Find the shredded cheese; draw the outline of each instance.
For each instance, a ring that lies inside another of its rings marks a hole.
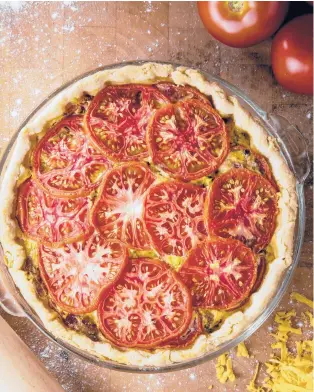
[[[312,327],[314,326],[314,322],[312,313],[309,311],[305,311],[307,312],[302,313],[302,315],[304,319],[308,318],[309,320],[309,322]]]
[[[291,326],[291,318],[296,315],[295,310],[284,312],[278,312],[275,316],[275,321],[278,325],[277,332],[271,335],[277,340],[271,348],[280,350],[280,355],[274,355],[266,364],[268,376],[264,382],[263,386],[256,386],[255,384],[259,368],[259,363],[257,366],[253,378],[246,389],[251,392],[306,392],[313,391],[313,341],[308,340],[296,342],[296,354],[294,355],[289,351],[286,344],[290,333],[301,335],[302,331]],[[292,293],[291,297],[299,302],[304,303],[312,307],[313,302],[309,300],[305,297],[297,293]],[[308,311],[303,313],[303,317],[308,317],[312,326],[313,324],[313,315]]]
[[[304,296],[298,293],[294,292],[292,293],[291,294],[291,298],[294,300],[298,301],[298,302],[306,304],[308,306],[313,309],[314,305],[314,302],[311,300],[310,300]]]
[[[273,334],[271,334],[277,341],[282,342],[287,342],[289,333],[292,333],[300,335],[302,334],[302,332],[300,328],[293,328],[291,325],[291,318],[295,316],[296,314],[295,310],[290,310],[292,311],[284,312],[278,312],[275,316],[275,321],[278,325],[277,332]],[[273,346],[272,344],[272,348],[274,348]]]
[[[269,376],[264,385],[273,392],[300,392],[313,391],[313,341],[296,342],[297,349],[297,353],[295,357],[290,353],[288,351],[285,343],[281,342],[277,343],[277,348],[280,348],[281,352],[280,358],[276,357],[270,360],[266,365]]]
[[[244,357],[249,358],[250,356],[244,342],[240,343],[237,347],[237,356],[240,357]]]
[[[232,361],[230,357],[228,357],[228,354],[222,354],[222,355],[218,357],[218,360],[216,366],[216,374],[218,379],[220,383],[225,384],[229,379],[232,383],[236,379],[232,366]]]
[[[256,386],[255,383],[259,370],[260,364],[258,363],[255,370],[253,377],[251,381],[247,387],[247,390],[251,392],[263,392],[264,390],[264,388],[260,386]]]

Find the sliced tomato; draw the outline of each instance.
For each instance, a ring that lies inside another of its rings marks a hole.
[[[185,256],[187,252],[207,236],[203,215],[206,195],[206,190],[195,185],[182,183],[175,181],[168,181],[151,187],[145,199],[144,218],[146,228],[151,238],[153,246],[160,254],[165,255]]]
[[[246,147],[239,145],[237,145],[232,147],[230,152],[228,156],[225,161],[226,166],[230,166],[236,168],[246,168],[250,170],[254,171],[260,174],[270,182],[276,188],[277,192],[279,189],[269,164],[266,158],[261,154],[253,150]]]
[[[71,116],[63,119],[51,128],[39,142],[33,154],[34,180],[47,192],[54,196],[61,197],[75,197],[86,196],[99,185],[103,175],[111,165],[107,158],[94,148],[84,132],[82,125],[83,116]]]
[[[203,94],[193,87],[188,85],[177,85],[173,83],[167,82],[161,82],[155,85],[158,89],[160,91],[169,99],[171,103],[176,103],[183,100],[190,99],[195,99],[200,101],[206,104],[210,104],[208,98]]]
[[[48,245],[59,246],[65,243],[77,241],[84,238],[90,234],[92,230],[88,218],[89,203],[87,198],[80,197],[75,199],[63,199],[53,197],[42,191],[32,179],[27,179],[19,188],[16,213],[21,229],[28,237],[43,244]]]
[[[275,230],[276,222],[276,218],[278,211],[276,190],[269,181],[258,174],[243,168],[232,169],[216,178],[213,183],[209,194],[209,198],[207,206],[207,218],[208,230],[210,234],[227,238],[231,237],[240,240],[257,252],[265,247],[270,241]]]
[[[105,337],[116,345],[125,347],[154,348],[171,338],[175,338],[185,332],[190,323],[192,312],[190,292],[175,272],[168,268],[166,264],[158,260],[141,258],[134,260],[130,260],[128,268],[119,281],[112,289],[103,293],[98,309],[98,316],[100,328]]]
[[[57,248],[48,247],[41,245],[39,249],[39,263],[41,275],[45,283],[52,298],[61,309],[74,314],[88,313],[96,309],[101,291],[111,286],[119,277],[127,263],[127,248],[120,241],[106,241],[97,234],[93,234],[87,240],[64,245],[63,247]]]
[[[247,247],[239,241],[231,239],[213,238],[205,241],[192,250],[189,256],[181,268],[179,272],[182,279],[191,290],[193,306],[211,309],[220,309],[226,310],[234,308],[248,297],[252,289],[256,279],[257,269],[257,264],[252,250]]]
[[[107,86],[96,95],[89,107],[85,118],[86,126],[91,137],[94,142],[103,152],[107,156],[111,159],[117,162],[135,160],[140,160],[148,156],[146,141],[146,133],[147,125],[155,111],[170,101],[165,96],[155,88],[151,86],[145,85],[127,84],[129,85]]]
[[[252,289],[251,292],[252,293],[256,292],[260,287],[263,281],[266,271],[267,262],[266,264],[266,258],[264,254],[255,254],[255,257],[257,261],[257,275],[256,280]],[[228,310],[234,310],[238,309],[243,306],[249,301],[249,297],[245,299],[240,303],[236,305],[231,309]]]
[[[205,104],[197,100],[186,100],[174,104],[170,104],[163,107],[156,112],[149,126],[147,136],[149,151],[154,164],[158,166],[173,177],[186,181],[199,178],[214,172],[221,164],[229,152],[229,142],[225,124],[223,120],[220,116],[209,104]]]
[[[254,151],[253,155],[260,174],[270,182],[276,190],[278,193],[279,189],[275,179],[273,175],[269,164],[266,158],[262,155],[255,152]]]
[[[143,225],[143,215],[144,199],[147,191],[156,179],[146,164],[136,163],[128,163],[113,169],[107,173],[92,210],[91,215],[91,220],[95,227],[97,227],[101,235],[106,238],[117,238],[134,248],[143,249],[151,249],[149,237]]]
[[[257,254],[256,256],[258,264],[257,273],[257,277],[256,281],[252,290],[252,292],[256,292],[260,287],[262,283],[264,276],[265,276],[267,264],[265,255],[263,254]]]
[[[192,345],[196,339],[202,332],[203,330],[201,318],[198,313],[194,312],[192,316],[191,322],[186,331],[179,336],[175,338],[171,339],[164,343],[160,345],[160,347],[167,348],[173,348],[180,349],[185,348]]]

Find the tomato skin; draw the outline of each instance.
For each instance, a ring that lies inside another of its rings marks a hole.
[[[229,151],[229,136],[224,122],[219,113],[208,104],[204,104],[202,101],[194,99],[187,99],[176,103],[166,105],[156,111],[150,122],[147,132],[147,142],[149,153],[154,164],[166,172],[172,177],[184,181],[188,181],[200,178],[213,172],[217,169],[227,156]]]
[[[204,25],[210,34],[215,38],[226,45],[238,48],[245,48],[256,44],[268,38],[277,31],[287,14],[289,6],[289,2],[283,1],[265,1],[261,2],[255,1],[236,2],[220,1],[198,1],[198,11]],[[238,10],[233,7],[239,6]]]
[[[101,236],[108,239],[118,239],[135,249],[151,249],[150,239],[148,234],[144,227],[143,216],[144,202],[144,198],[148,190],[155,182],[156,178],[147,166],[138,162],[130,162],[123,164],[108,171],[98,191],[98,195],[90,213],[90,221],[98,230]]]
[[[277,34],[272,42],[271,55],[273,72],[277,80],[283,87],[292,92],[300,94],[313,95],[313,14],[307,14],[294,19],[285,25]]]
[[[103,290],[110,288],[120,277],[127,265],[128,261],[128,254],[127,249],[124,244],[117,240],[109,241],[102,240],[97,233],[91,235],[88,239],[79,242],[68,244],[58,248],[47,247],[42,245],[39,245],[38,254],[40,274],[48,289],[49,293],[58,307],[67,312],[74,314],[84,314],[96,310],[100,296]]]
[[[131,84],[125,84],[123,85],[109,85],[98,92],[92,101],[88,109],[84,120],[86,129],[93,143],[112,161],[117,162],[138,161],[148,156],[146,141],[146,130],[152,114],[161,106],[169,103],[168,98],[164,95],[153,85]]]
[[[100,329],[105,337],[117,346],[149,349],[158,347],[163,343],[176,338],[187,331],[192,317],[192,304],[190,291],[184,284],[178,274],[163,262],[156,259],[137,258],[129,261],[128,267],[117,283],[109,290],[104,290],[101,297],[98,308],[98,317]]]
[[[210,102],[206,95],[203,94],[193,87],[188,85],[183,85],[183,86],[168,82],[162,82],[155,84],[156,88],[160,91],[169,99],[171,103],[176,103],[179,101],[187,99],[194,99],[199,100],[206,104],[210,104]]]
[[[84,131],[83,124],[83,117],[79,115],[74,115],[63,118],[49,129],[39,142],[34,150],[32,158],[33,168],[33,177],[35,182],[46,192],[56,197],[67,198],[74,198],[89,195],[100,183],[102,175],[107,169],[111,167],[111,162],[95,148]]]
[[[257,252],[266,247],[273,235],[276,225],[276,217],[278,213],[277,196],[277,192],[271,183],[259,174],[247,169],[241,168],[236,169],[232,169],[216,177],[208,194],[205,213],[207,228],[210,235],[226,238],[233,238],[238,239]]]
[[[191,291],[193,306],[209,309],[226,310],[230,310],[236,308],[246,300],[250,293],[256,280],[257,268],[257,264],[253,251],[239,241],[232,239],[225,239],[212,236],[197,246],[193,249],[180,269],[179,274],[184,282]]]
[[[146,229],[149,234],[153,247],[162,255],[166,257],[170,255],[184,257],[190,249],[206,238],[207,234],[203,217],[203,213],[206,195],[206,190],[193,184],[188,184],[177,181],[170,181],[152,186],[147,193],[144,204],[144,220]]]
[[[185,332],[184,332],[179,336],[175,338],[171,339],[164,343],[160,345],[160,347],[165,348],[169,348],[182,349],[191,346],[199,335],[201,334],[203,330],[201,317],[200,317],[198,313],[195,312],[192,317],[191,322],[189,326]]]
[[[81,240],[89,236],[93,230],[92,226],[89,224],[88,215],[89,206],[87,198],[80,197],[75,199],[65,199],[53,197],[46,193],[31,179],[28,179],[20,185],[18,192],[16,212],[16,216],[21,229],[26,236],[44,245],[56,247],[61,246],[66,243],[69,243]]]

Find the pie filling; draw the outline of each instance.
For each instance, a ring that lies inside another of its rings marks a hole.
[[[149,350],[161,348],[185,348],[191,346],[200,334],[210,334],[217,330],[229,315],[250,305],[250,295],[259,288],[269,264],[275,258],[270,242],[276,227],[278,187],[267,159],[251,147],[249,133],[236,128],[232,118],[222,118],[208,98],[192,87],[163,82],[155,85],[112,85],[104,87],[95,97],[85,94],[79,99],[66,105],[64,116],[49,124],[43,131],[40,140],[34,141],[32,150],[26,160],[31,165],[22,168],[18,184],[16,216],[20,229],[19,239],[25,249],[27,257],[23,268],[34,285],[37,296],[47,307],[57,312],[65,327],[85,335],[94,341],[107,341],[122,350],[132,347]]]

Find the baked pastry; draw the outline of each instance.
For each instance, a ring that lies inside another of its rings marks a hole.
[[[1,241],[7,266],[18,288],[48,329],[57,337],[99,357],[122,363],[143,366],[159,366],[201,356],[216,346],[238,335],[260,314],[276,291],[282,275],[292,261],[294,229],[297,211],[296,185],[294,177],[281,154],[277,143],[249,113],[242,108],[235,97],[227,96],[220,86],[207,80],[197,70],[152,63],[147,63],[100,71],[85,77],[57,94],[46,107],[37,113],[20,132],[4,175],[0,196],[1,214]]]

